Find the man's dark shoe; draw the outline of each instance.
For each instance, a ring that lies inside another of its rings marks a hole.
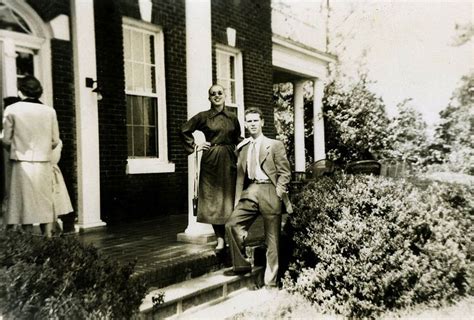
[[[226,276],[232,276],[243,275],[248,273],[252,270],[250,269],[237,270],[237,271],[231,269],[229,270],[225,270],[223,274]]]

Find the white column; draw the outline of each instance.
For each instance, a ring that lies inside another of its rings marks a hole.
[[[86,76],[97,80],[96,67],[94,19],[93,0],[71,0],[73,49],[74,55],[74,79],[76,114],[77,160],[78,192],[78,224],[75,228],[82,229],[104,226],[105,224],[100,218],[100,183],[98,117],[97,95],[90,88],[86,88],[85,83]]]
[[[17,79],[16,66],[16,58],[15,45],[12,39],[6,37],[3,41],[3,75],[3,79],[8,79],[8,81],[2,81],[3,87],[3,97],[16,96],[18,95],[17,84],[16,77]]]
[[[300,80],[293,83],[294,107],[294,132],[295,172],[305,172],[305,146],[304,123],[304,88],[303,90],[304,81]]]
[[[211,0],[186,0],[185,4],[186,26],[186,56],[187,78],[187,92],[188,118],[190,118],[199,112],[208,109],[210,105],[208,99],[208,90],[212,83],[212,45],[211,22]],[[198,223],[193,215],[192,202],[195,170],[194,159],[195,154],[191,154],[188,158],[188,225],[184,233],[178,234],[178,241],[182,241],[198,243],[204,243],[215,240],[214,234],[211,225]],[[205,140],[203,135],[194,135],[197,142]]]
[[[314,162],[326,158],[325,151],[324,121],[323,116],[322,105],[322,101],[324,93],[324,82],[319,79],[313,79],[314,91],[313,101],[314,123]]]

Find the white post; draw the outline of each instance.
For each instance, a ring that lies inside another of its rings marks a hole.
[[[208,100],[208,90],[212,82],[212,44],[211,21],[211,5],[210,0],[186,0],[185,4],[186,26],[186,56],[187,78],[187,92],[188,118],[190,118],[199,112],[207,109],[211,106]],[[211,225],[198,223],[193,215],[192,202],[195,170],[194,159],[195,154],[191,154],[188,158],[188,225],[184,233],[179,233],[177,237],[179,241],[198,243],[206,243],[214,240],[215,238]],[[203,135],[195,135],[197,142],[204,140]]]
[[[78,198],[78,224],[75,228],[82,229],[105,226],[104,222],[100,220],[100,182],[99,153],[98,112],[97,95],[84,85],[86,76],[97,80],[96,69],[95,40],[93,0],[71,0],[73,49],[74,55],[74,78],[76,113],[77,154]]]
[[[303,86],[305,82],[302,80],[293,83],[294,107],[294,132],[295,172],[305,172],[305,146],[304,123],[304,91]]]
[[[313,79],[314,91],[313,101],[314,123],[314,162],[326,158],[325,151],[325,146],[324,123],[322,107],[322,101],[324,93],[324,82],[319,79]]]
[[[3,55],[4,53],[3,60],[4,58],[3,65],[3,75],[0,75],[4,77],[3,79],[7,79],[10,81],[2,81],[3,87],[3,97],[15,96],[15,98],[18,94],[17,85],[16,54],[15,49],[15,45],[12,39],[7,38],[3,40]]]

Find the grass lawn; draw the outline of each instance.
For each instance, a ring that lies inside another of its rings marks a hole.
[[[307,319],[330,320],[341,320],[346,318],[341,316],[324,314],[302,297],[290,294],[283,290],[268,290],[261,293],[269,296],[264,301],[271,301],[271,303],[263,303],[228,318],[228,320],[272,319]],[[379,318],[383,320],[399,319],[410,320],[445,320],[443,319],[455,320],[474,319],[474,297],[468,297],[451,306],[446,306],[439,309],[424,307],[420,306],[413,309],[387,313]]]

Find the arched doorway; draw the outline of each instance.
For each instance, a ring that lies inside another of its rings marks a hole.
[[[3,102],[5,97],[17,96],[17,79],[27,75],[33,75],[39,79],[43,86],[44,90],[42,101],[47,104],[52,105],[51,54],[50,46],[51,32],[48,27],[36,13],[33,9],[26,4],[23,0],[0,0],[0,100],[1,104],[0,113],[0,117],[3,118],[3,111],[5,107]],[[5,172],[9,169],[5,167],[7,155],[3,151],[1,147],[0,167],[0,195],[2,200],[5,192]]]

